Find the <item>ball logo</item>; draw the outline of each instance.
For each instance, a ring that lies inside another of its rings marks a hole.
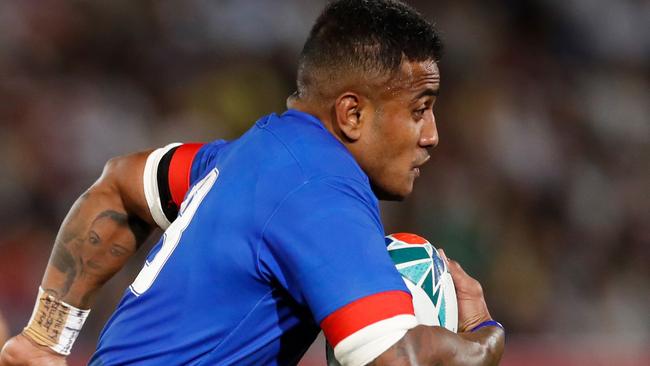
[[[412,294],[416,316],[421,324],[442,326],[453,331],[457,331],[457,306],[454,286],[446,262],[439,256],[435,247],[425,239],[415,234],[399,233],[386,236],[387,250]]]

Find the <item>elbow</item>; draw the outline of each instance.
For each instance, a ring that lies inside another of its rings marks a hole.
[[[121,189],[120,188],[125,184],[124,180],[129,176],[128,168],[130,160],[128,156],[120,156],[109,159],[104,165],[103,170],[99,178],[95,183],[92,188],[98,189],[105,192],[110,192],[119,193]]]
[[[90,195],[97,197],[101,197],[101,202],[113,202],[113,203],[121,201],[120,186],[120,172],[121,158],[113,158],[107,161],[104,166],[101,174],[98,178],[84,193],[81,197],[87,197]]]
[[[480,338],[474,342],[474,350],[473,355],[466,358],[467,363],[460,363],[463,364],[468,364],[484,366],[495,366],[499,364],[504,350],[505,342],[505,334],[502,328],[491,327],[481,331]],[[459,359],[463,359],[462,355]]]
[[[119,158],[113,158],[106,162],[100,175],[90,187],[83,193],[82,197],[95,196],[103,197],[102,202],[103,202],[107,199],[119,198],[120,194],[119,187],[119,173],[118,168],[120,164]]]
[[[113,157],[107,161],[104,165],[103,170],[99,179],[99,181],[111,182],[117,181],[119,174],[120,168],[123,164],[124,157]]]
[[[501,359],[505,346],[505,333],[503,329],[492,327],[492,334],[487,338],[485,342],[484,347],[486,353],[484,358],[488,361],[487,365],[498,365]]]

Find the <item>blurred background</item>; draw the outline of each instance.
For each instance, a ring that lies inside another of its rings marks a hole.
[[[650,2],[642,0],[543,0],[533,1],[425,0],[409,2],[438,24],[446,42],[446,54],[441,62],[442,90],[435,109],[441,141],[416,185],[415,194],[403,203],[382,206],[387,231],[410,231],[423,234],[457,260],[483,284],[492,315],[509,330],[503,365],[650,365]],[[283,111],[286,96],[293,91],[297,55],[324,0],[136,1],[0,0],[0,251],[0,308],[15,335],[27,322],[58,226],[74,200],[95,180],[110,157],[178,141],[208,141],[218,138],[236,138],[263,114]],[[104,288],[69,361],[72,366],[84,364],[93,350],[99,331],[141,266],[146,249]],[[319,339],[302,362],[303,366],[324,365],[324,345]]]

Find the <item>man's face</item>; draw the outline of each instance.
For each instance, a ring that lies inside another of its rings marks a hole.
[[[392,200],[401,200],[412,192],[414,182],[420,173],[419,168],[430,158],[428,149],[437,146],[438,136],[432,108],[438,94],[440,79],[438,66],[435,61],[415,62],[404,61],[398,73],[386,83],[385,87],[373,101],[373,108],[366,117],[369,122],[365,124],[358,156],[359,163],[369,177],[376,195],[381,199]]]
[[[134,250],[130,244],[135,241],[134,235],[126,224],[117,221],[109,215],[99,217],[94,220],[82,245],[88,245],[97,249],[90,251],[83,251],[83,253],[89,253],[89,255],[82,255],[81,275],[94,276],[103,273],[107,270],[114,271],[118,271],[120,264],[120,257],[133,254]],[[114,215],[120,215],[118,212]]]

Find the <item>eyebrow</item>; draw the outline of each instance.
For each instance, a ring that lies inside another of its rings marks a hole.
[[[416,101],[423,97],[428,96],[432,96],[437,97],[439,94],[439,88],[434,89],[432,88],[427,88],[414,97],[413,100]]]
[[[93,221],[93,223],[103,218],[110,218],[116,223],[121,226],[128,226],[128,219],[127,215],[116,211],[110,210],[106,210],[98,215]]]

